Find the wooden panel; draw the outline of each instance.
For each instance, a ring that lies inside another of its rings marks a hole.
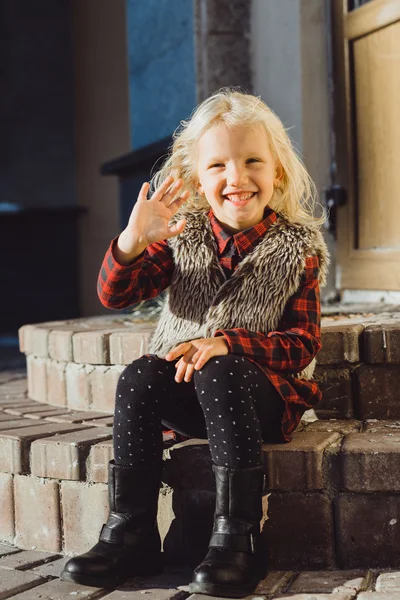
[[[400,121],[399,117],[400,95],[400,21],[355,41],[353,45],[354,63],[357,148],[358,199],[356,217],[358,221],[358,237],[355,241],[358,249],[400,249],[400,204],[398,200],[400,185]]]
[[[400,19],[400,4],[399,0],[374,0],[360,8],[347,14],[345,21],[345,35],[347,39],[353,39],[367,34],[377,29],[388,25]],[[334,4],[337,1],[333,0]]]
[[[337,267],[337,286],[341,289],[370,290],[400,291],[400,262],[398,256],[395,260],[389,261],[384,257],[369,258],[368,260],[355,259],[349,260],[345,260],[349,258],[342,255]]]
[[[394,37],[399,35],[398,27],[400,0],[374,0],[351,13],[347,13],[347,0],[332,0],[333,14],[335,70],[335,101],[336,113],[338,181],[346,187],[348,194],[348,202],[338,210],[336,283],[338,290],[367,290],[400,291],[400,226],[395,236],[395,228],[387,222],[395,220],[399,215],[396,205],[399,166],[389,169],[386,164],[392,160],[393,153],[400,155],[395,136],[399,137],[398,116],[394,107],[400,104],[400,87],[398,78],[400,50]],[[379,190],[374,196],[367,192],[371,180]],[[383,214],[385,218],[386,228],[374,223]],[[368,230],[373,220],[372,235]],[[369,235],[375,236],[372,244]],[[387,73],[384,79],[382,69]]]

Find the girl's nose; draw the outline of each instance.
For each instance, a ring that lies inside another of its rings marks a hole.
[[[246,182],[248,178],[247,176],[246,169],[243,167],[235,165],[231,165],[227,170],[227,181],[228,185],[239,186]]]

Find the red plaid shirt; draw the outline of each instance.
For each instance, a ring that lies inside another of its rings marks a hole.
[[[224,335],[231,353],[244,356],[261,369],[279,393],[285,403],[285,410],[282,421],[282,442],[288,442],[292,439],[289,434],[296,429],[305,410],[312,408],[321,400],[321,392],[314,380],[299,379],[293,376],[307,366],[321,348],[321,334],[320,293],[318,280],[319,264],[317,254],[307,257],[299,289],[289,300],[277,330],[266,334],[241,328],[221,329],[214,332],[214,336]],[[150,245],[130,265],[122,266],[116,261],[113,251],[119,236],[112,240],[104,258],[98,277],[97,290],[100,301],[106,308],[121,309],[157,296],[169,286],[174,268],[172,251],[165,240]],[[246,230],[231,235],[222,228],[211,209],[208,214],[218,246],[219,262],[229,278],[243,257],[254,248],[277,218],[277,214],[267,206],[261,222]]]

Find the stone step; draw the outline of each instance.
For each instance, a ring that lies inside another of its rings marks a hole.
[[[400,539],[397,518],[400,509],[398,454],[400,439],[400,405],[397,400],[398,376],[400,372],[400,313],[326,316],[321,323],[323,348],[318,355],[315,376],[323,392],[323,399],[299,425],[290,444],[270,444],[263,447],[266,482],[264,499],[263,548],[271,569],[341,569],[399,567]],[[20,329],[20,346],[27,359],[27,379],[5,376],[0,387],[0,497],[5,499],[0,508],[0,539],[26,550],[35,548],[52,553],[71,555],[87,551],[97,540],[99,531],[108,513],[107,466],[113,455],[111,427],[117,381],[126,364],[148,352],[148,342],[157,321],[108,316],[62,322],[27,325]],[[211,530],[215,501],[215,487],[207,440],[188,440],[181,443],[166,442],[164,454],[165,465],[159,499],[158,521],[166,558],[172,564],[198,564],[206,552]]]
[[[264,503],[263,541],[267,559],[272,569],[399,568],[400,544],[400,470],[399,466],[400,422],[395,420],[320,419],[313,422],[302,421],[289,444],[264,444],[263,451],[266,479]],[[19,418],[0,410],[1,417],[8,415],[11,426],[7,430],[7,419],[0,422],[0,541],[28,550],[34,549],[70,555],[86,551],[95,543],[108,512],[107,467],[113,456],[111,426],[94,426],[100,419],[95,413],[91,422],[87,411],[82,411],[82,422],[76,422],[76,411],[71,411],[72,422],[49,422],[48,417],[31,419]],[[165,554],[170,563],[195,565],[205,555],[211,531],[215,498],[215,486],[207,440],[190,439],[164,448],[165,465],[159,499],[158,520]]]
[[[107,316],[46,323],[25,325],[19,329],[20,349],[26,354],[28,382],[27,396],[39,402],[61,408],[109,413],[113,412],[116,385],[120,374],[126,365],[149,351],[148,343],[157,321],[123,316]],[[400,418],[400,404],[397,400],[397,390],[400,373],[400,313],[355,314],[322,317],[322,350],[318,353],[315,377],[323,392],[323,400],[317,405],[319,418],[394,419]],[[19,380],[13,382],[22,402],[25,393]],[[0,396],[0,404],[7,399],[6,395]]]

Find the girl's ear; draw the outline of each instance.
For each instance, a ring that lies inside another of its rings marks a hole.
[[[204,195],[204,191],[202,186],[200,182],[197,182],[196,187],[197,190],[200,195]]]
[[[280,184],[284,176],[284,170],[282,164],[279,162],[276,167],[275,172],[275,176],[274,183],[275,187],[279,187]]]

